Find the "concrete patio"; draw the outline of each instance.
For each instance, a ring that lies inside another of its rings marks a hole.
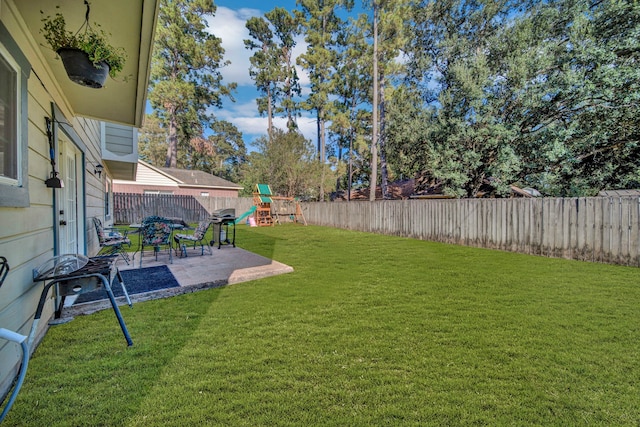
[[[181,258],[174,256],[173,263],[169,264],[169,257],[166,251],[160,252],[157,262],[151,251],[146,252],[143,259],[142,268],[163,265],[167,265],[179,284],[179,288],[172,288],[139,294],[131,295],[132,303],[169,297],[201,290],[249,281],[272,276],[293,272],[292,267],[253,253],[237,247],[224,246],[219,249],[215,246],[211,255],[205,251],[204,255],[200,255],[200,248],[194,249],[188,249],[188,256]],[[111,308],[109,301],[105,300],[73,305],[74,296],[66,302],[62,317],[71,317],[82,314],[88,314],[105,309]],[[122,271],[139,268],[140,254],[136,253],[134,259],[127,265],[120,257],[117,263],[118,268]],[[119,305],[126,304],[123,296],[117,299]],[[114,287],[119,286],[116,281]]]

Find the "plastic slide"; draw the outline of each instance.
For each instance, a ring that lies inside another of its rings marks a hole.
[[[252,214],[256,211],[256,206],[252,206],[249,210],[245,212],[235,220],[235,224],[239,224],[240,223],[247,217]]]

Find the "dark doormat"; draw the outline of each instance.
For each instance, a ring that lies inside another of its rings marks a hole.
[[[126,270],[120,272],[126,286],[129,295],[138,294],[180,286],[167,266],[162,266],[150,267],[138,269]],[[82,294],[74,301],[73,305],[108,299],[108,295],[104,289],[100,288],[90,292]],[[115,279],[112,288],[115,297],[124,296],[120,283]]]

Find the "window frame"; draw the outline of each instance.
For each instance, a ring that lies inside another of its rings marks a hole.
[[[13,118],[14,123],[12,124],[15,130],[15,133],[7,143],[16,145],[10,150],[12,157],[11,161],[15,162],[15,169],[16,177],[0,176],[0,184],[21,186],[21,151],[19,148],[21,137],[21,130],[20,126],[21,120],[21,112],[19,106],[21,89],[20,68],[18,64],[0,41],[0,60],[8,65],[9,71],[12,75],[14,93],[11,94],[12,98],[7,101],[7,106],[14,110],[9,113]]]
[[[16,102],[17,110],[17,144],[16,157],[18,173],[17,179],[0,179],[0,207],[26,207],[30,205],[28,184],[29,182],[28,165],[28,80],[31,70],[30,64],[4,25],[0,21],[0,53],[11,66],[17,66],[17,98]]]

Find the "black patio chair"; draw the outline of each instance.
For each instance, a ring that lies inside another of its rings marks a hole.
[[[210,256],[212,252],[211,248],[205,240],[205,236],[211,224],[211,220],[206,220],[198,222],[198,225],[192,234],[179,233],[174,236],[174,240],[177,246],[176,251],[180,249],[181,256],[187,257],[187,242],[192,243],[195,250],[196,245],[200,243],[201,249],[201,255],[204,255],[205,244]]]
[[[125,245],[130,247],[131,243],[130,239],[127,236],[128,232],[118,230],[112,227],[103,227],[101,220],[94,216],[93,221],[98,237],[99,244],[101,248],[99,254],[104,255],[109,255],[116,254],[120,255],[125,262],[129,265],[129,258],[128,253],[124,248]]]

